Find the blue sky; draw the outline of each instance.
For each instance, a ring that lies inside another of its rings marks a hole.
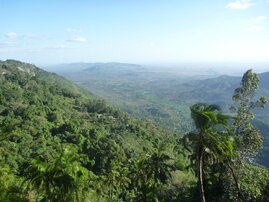
[[[49,64],[73,62],[127,62],[145,64],[174,64],[188,62],[194,63],[231,62],[269,62],[269,0],[88,0],[6,0],[0,0],[1,15],[0,22],[0,60],[11,58],[38,64]]]

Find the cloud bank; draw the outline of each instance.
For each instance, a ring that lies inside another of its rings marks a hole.
[[[237,0],[232,2],[231,2],[226,5],[226,8],[238,10],[244,10],[249,8],[255,5],[251,0]]]
[[[73,37],[75,38],[71,38],[67,40],[68,42],[79,43],[85,43],[89,41],[85,38],[83,37]]]

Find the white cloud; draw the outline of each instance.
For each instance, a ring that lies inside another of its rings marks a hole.
[[[13,45],[14,45],[14,43],[8,42],[0,42],[0,48],[4,48],[9,47]]]
[[[17,38],[18,36],[18,34],[14,32],[8,32],[10,33],[6,33],[5,36],[8,38]]]
[[[244,10],[249,8],[255,5],[251,0],[236,0],[232,2],[231,2],[226,5],[226,8],[240,10]]]
[[[38,34],[26,33],[27,34],[22,34],[18,36],[25,39],[34,40],[44,40],[48,38],[48,36],[42,34]]]
[[[250,32],[260,32],[264,30],[264,27],[259,25],[250,25],[252,26],[248,26],[245,30],[245,31]]]
[[[19,44],[15,42],[7,41],[3,41],[5,42],[0,42],[0,52],[4,52],[9,51],[16,50],[20,48],[21,48],[21,44]]]
[[[149,43],[149,46],[153,48],[157,47],[156,46],[156,43],[152,41],[152,42]]]
[[[64,30],[67,32],[74,32],[72,33],[76,32],[75,33],[81,32],[81,29],[68,28]]]
[[[71,38],[66,41],[70,42],[79,43],[85,43],[89,41],[85,38],[83,37],[73,37],[75,38]]]
[[[0,42],[0,52],[11,52],[16,51],[21,49],[21,44],[15,43],[16,42],[7,41],[3,41],[5,42]]]
[[[60,44],[62,45],[49,46],[45,47],[45,49],[56,50],[66,49],[68,47],[65,45]]]
[[[251,33],[255,32],[256,33],[261,32],[265,30],[264,24],[263,22],[267,20],[268,17],[266,16],[257,16],[252,18],[247,21],[248,22],[245,29],[246,32],[253,32]]]
[[[255,23],[259,23],[263,22],[269,18],[266,16],[258,16],[253,18],[252,19],[251,17],[250,22]]]
[[[13,32],[8,32],[10,33],[6,33],[5,35],[7,38],[14,39],[23,39],[38,40],[42,40],[47,39],[47,36],[43,35],[38,35],[30,33],[26,33],[20,34]]]

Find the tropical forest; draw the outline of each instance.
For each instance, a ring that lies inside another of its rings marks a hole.
[[[170,0],[128,1],[120,0],[66,1],[0,0],[0,7],[2,11],[0,38],[0,202],[269,202],[269,56],[268,19],[269,2],[261,0],[182,1]]]

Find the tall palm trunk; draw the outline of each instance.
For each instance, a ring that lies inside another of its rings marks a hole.
[[[109,186],[109,198],[112,199],[112,182]]]
[[[242,196],[241,191],[240,184],[233,168],[229,163],[230,162],[225,163],[227,164],[232,174],[233,180],[234,180],[237,191],[239,201],[243,201],[243,194]]]
[[[205,202],[204,186],[203,183],[203,160],[204,148],[201,146],[200,146],[198,151],[197,160],[197,169],[198,177],[198,181],[200,196],[200,200],[201,202]]]

